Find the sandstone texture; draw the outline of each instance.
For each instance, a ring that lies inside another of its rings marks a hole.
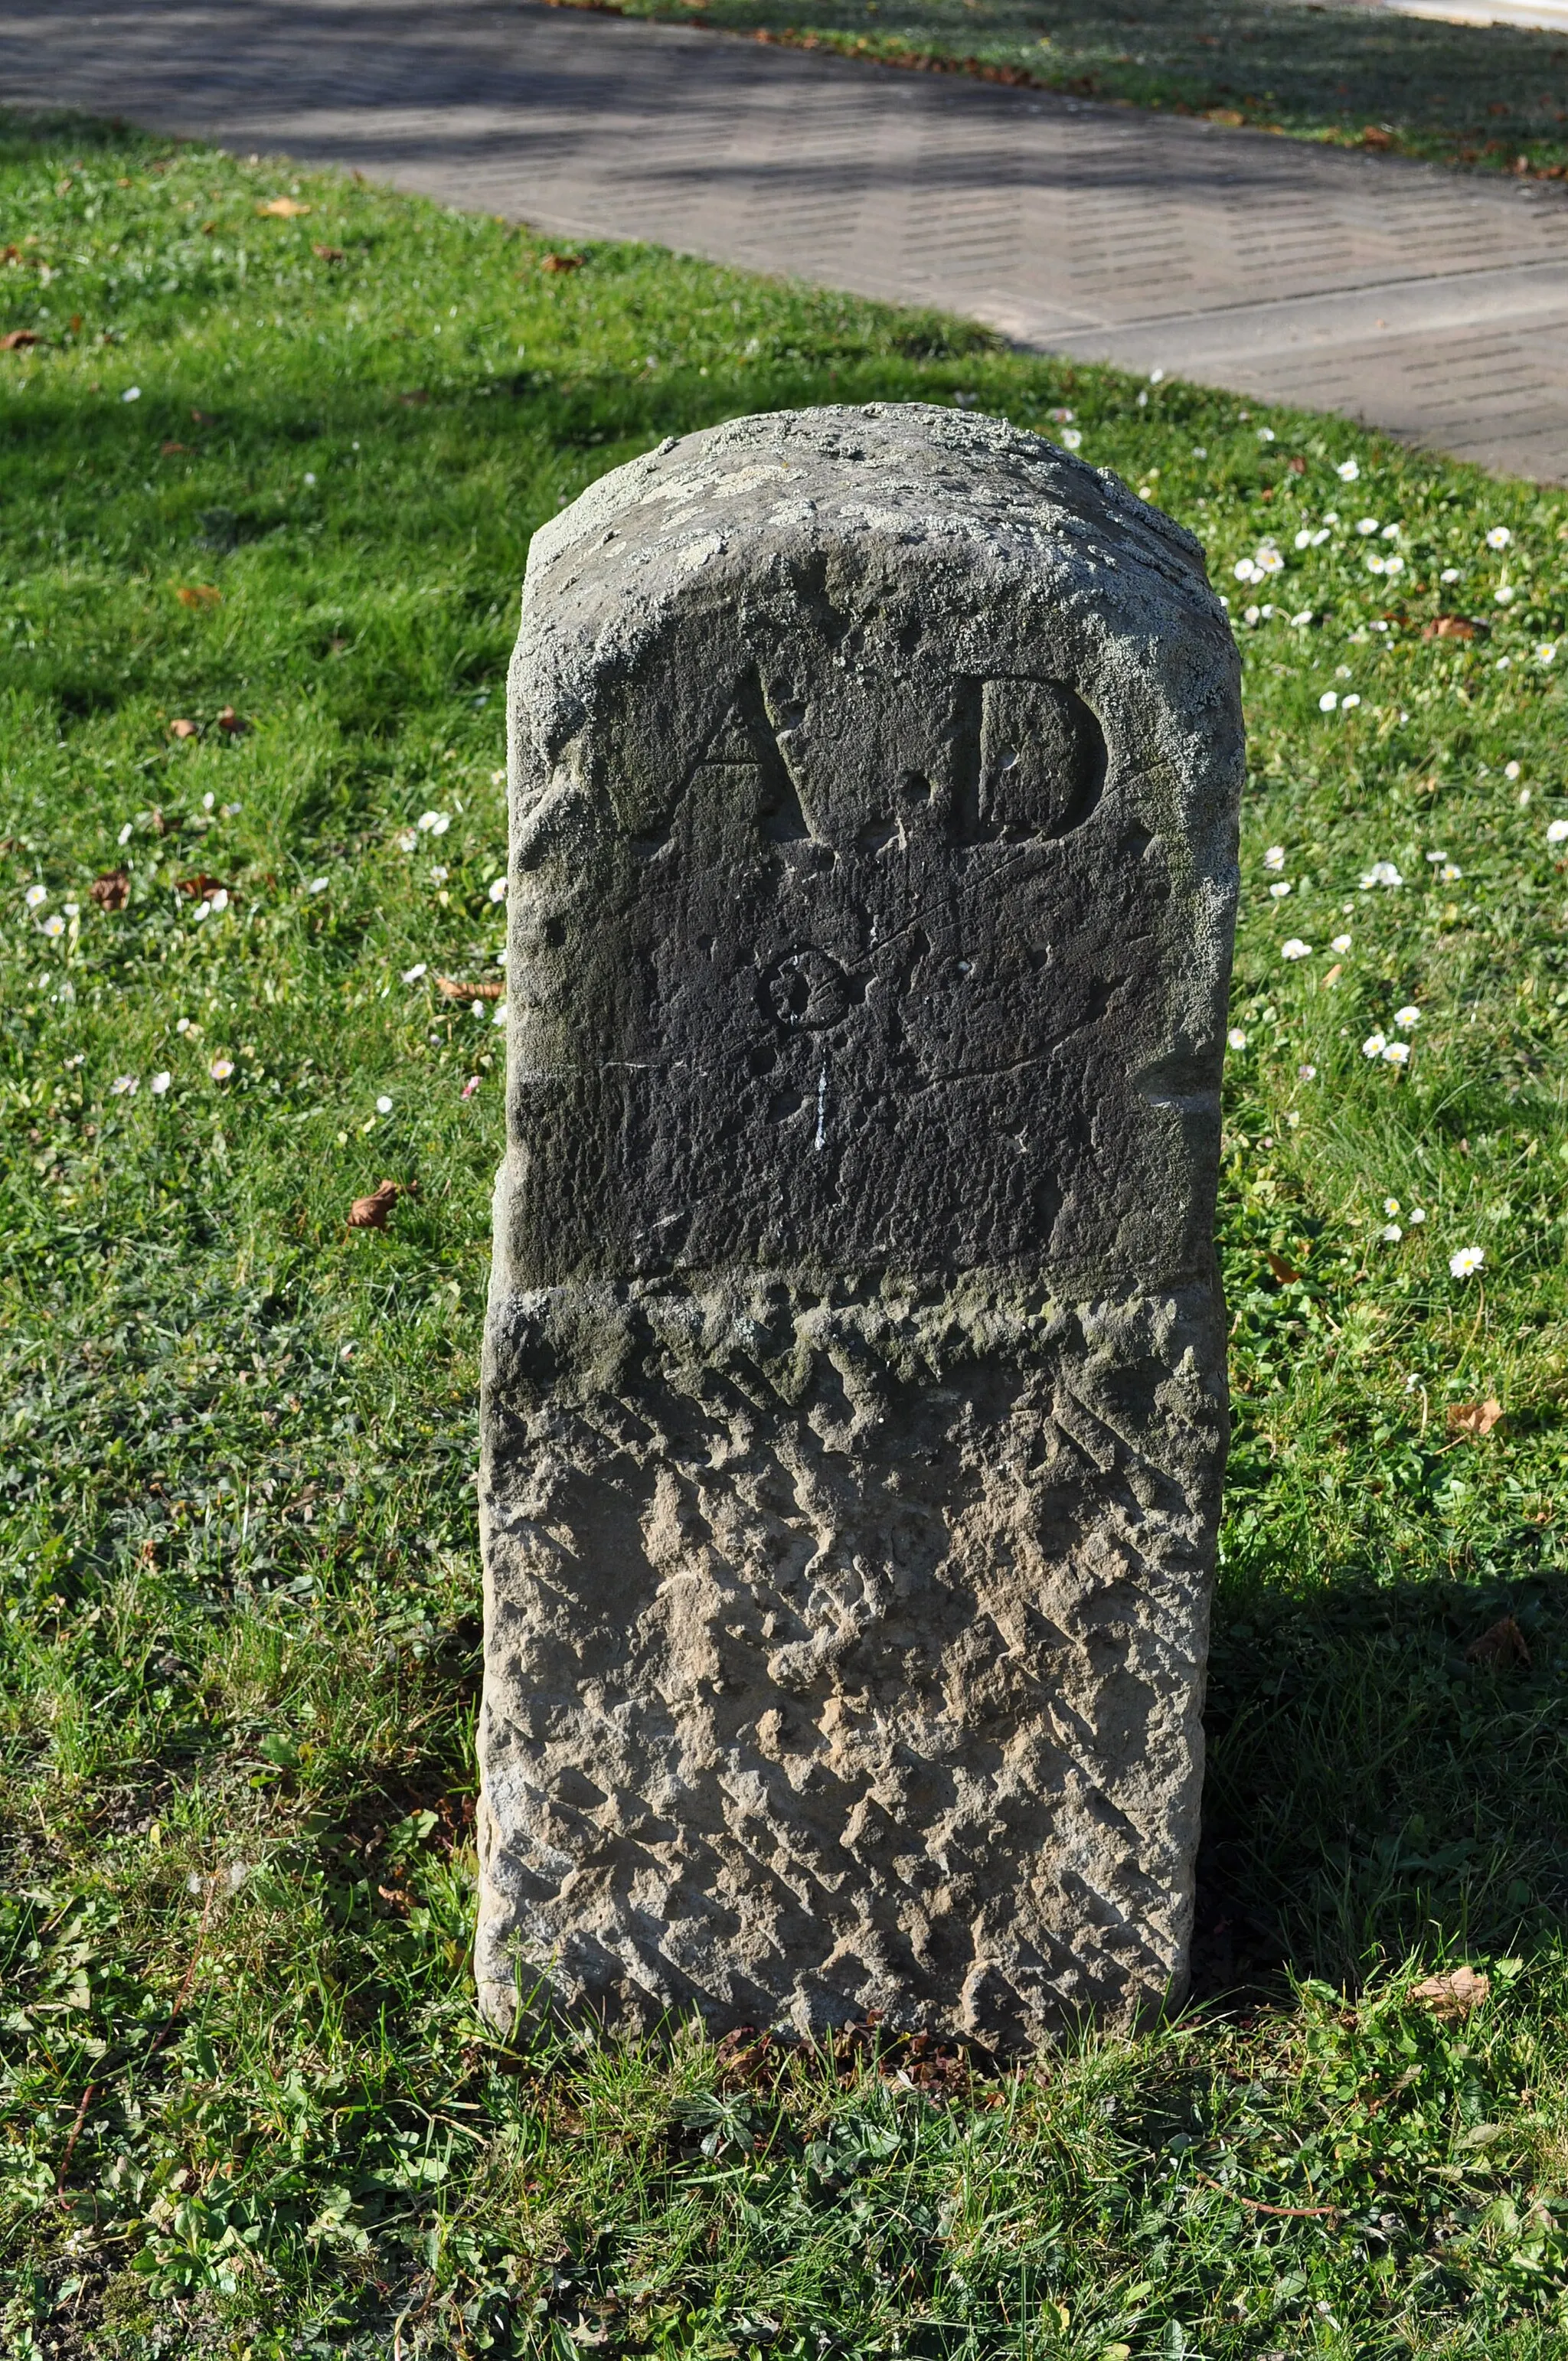
[[[480,1483],[487,1593],[477,1979],[490,2017],[549,2004],[634,2027],[695,2010],[715,2029],[784,2020],[806,2030],[882,2009],[893,2025],[964,2034],[1000,2050],[1039,2042],[1086,2010],[1124,2022],[1183,1987],[1201,1789],[1203,1658],[1226,1424],[1223,1313],[1212,1240],[1243,749],[1236,653],[1195,541],[1107,477],[1002,422],[911,405],[756,416],[671,443],[607,477],[534,538],[511,683],[509,1147],[497,1187]]]

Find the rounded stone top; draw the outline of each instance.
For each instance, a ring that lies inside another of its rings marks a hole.
[[[535,533],[529,555],[518,659],[530,674],[530,719],[546,751],[577,723],[584,675],[633,664],[674,601],[723,601],[738,583],[755,588],[758,547],[788,566],[831,544],[842,564],[902,572],[916,563],[931,598],[941,598],[943,576],[962,602],[982,604],[1025,577],[1057,608],[1069,601],[1113,612],[1119,629],[1198,630],[1212,653],[1231,638],[1226,614],[1209,586],[1201,544],[1181,526],[1132,494],[1111,471],[1092,468],[1046,439],[1001,419],[926,404],[872,404],[760,413],[667,441],[603,477]]]

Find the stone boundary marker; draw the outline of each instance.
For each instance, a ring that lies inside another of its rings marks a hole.
[[[604,478],[533,539],[511,685],[510,1069],[484,1383],[481,1497],[487,1594],[477,1983],[498,2024],[531,1993],[631,2028],[694,2009],[715,2029],[787,2019],[802,2030],[865,2014],[1016,2048],[1087,2009],[1124,2021],[1184,1986],[1200,1798],[1203,1664],[1226,1422],[1223,1312],[1212,1238],[1243,747],[1236,653],[1195,540],[1106,477],[1005,423],[919,405],[750,417],[672,443]]]

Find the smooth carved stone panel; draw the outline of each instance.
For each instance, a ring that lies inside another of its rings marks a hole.
[[[1234,647],[1192,541],[1110,480],[1003,424],[927,409],[868,409],[738,421],[617,470],[534,539],[512,678],[509,1147],[498,1186],[482,1488],[488,1592],[480,1986],[494,2015],[541,1972],[562,2000],[638,2020],[689,2004],[722,2024],[787,2013],[805,2025],[873,2005],[1005,2043],[1036,2039],[1081,2004],[1126,2013],[1182,1979],[1196,1828],[1204,1620],[1223,1444],[1223,1329],[1211,1241],[1242,747]]]
[[[513,1267],[543,1282],[593,1271],[697,1270],[735,1259],[833,1268],[885,1263],[954,1270],[1047,1260],[1091,1289],[1107,1274],[1193,1268],[1208,1248],[1240,740],[1231,635],[1184,535],[1045,445],[944,418],[953,467],[904,482],[878,456],[893,412],[826,453],[797,423],[759,453],[735,427],[619,472],[537,538],[517,667],[511,1158],[521,1184]]]

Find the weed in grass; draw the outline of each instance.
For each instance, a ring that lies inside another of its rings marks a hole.
[[[1568,500],[1379,445],[1346,425],[1002,353],[981,333],[617,247],[553,272],[531,236],[330,180],[67,123],[6,130],[0,175],[16,235],[0,389],[11,466],[0,531],[0,2341],[16,2356],[566,2354],[989,2356],[1549,2356],[1568,2338],[1563,1470],[1564,591]],[[1243,643],[1252,741],[1222,1202],[1236,1428],[1212,1661],[1197,2013],[1133,2040],[1083,2035],[1015,2076],[861,2040],[810,2051],[493,2041],[470,2004],[472,1726],[480,1641],[471,1474],[489,1184],[500,1148],[501,689],[529,532],[602,469],[674,433],[754,407],[865,398],[959,400],[1076,444],[1202,535]],[[1417,1994],[1464,1966],[1466,2006]],[[1523,1647],[1475,1651],[1508,1617]]]

